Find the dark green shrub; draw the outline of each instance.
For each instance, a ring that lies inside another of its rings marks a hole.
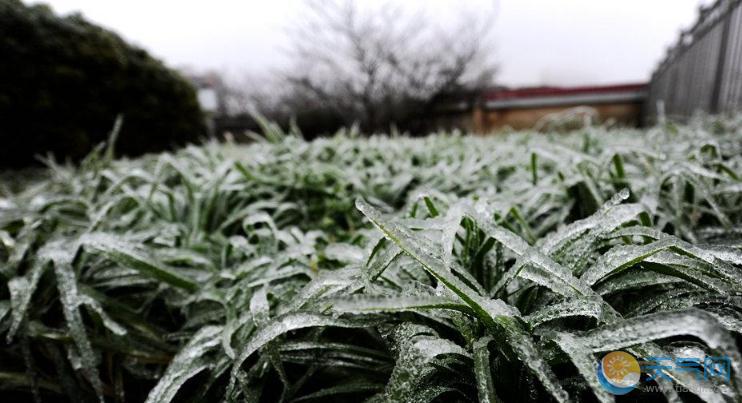
[[[58,17],[46,6],[26,6],[15,0],[0,0],[0,166],[21,166],[31,163],[35,155],[51,152],[60,158],[80,159],[97,143],[104,141],[118,113],[124,115],[124,124],[115,149],[122,154],[132,155],[161,150],[198,139],[204,131],[203,121],[194,90],[187,81],[139,48],[131,46],[116,34],[86,21],[79,15]]]

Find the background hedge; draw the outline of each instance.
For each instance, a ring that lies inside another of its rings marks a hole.
[[[105,139],[119,113],[124,114],[124,123],[116,145],[117,152],[130,156],[160,150],[196,140],[205,132],[203,119],[194,90],[186,80],[141,49],[128,44],[116,34],[86,21],[78,14],[59,18],[46,6],[26,6],[16,0],[0,0],[0,165],[17,167],[32,164],[35,155],[51,152],[59,158],[79,159]]]

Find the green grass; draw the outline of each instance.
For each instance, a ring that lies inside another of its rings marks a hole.
[[[101,148],[76,168],[50,163],[48,171],[28,179],[7,177],[0,191],[0,338],[0,400],[5,401],[212,401],[285,402],[369,401],[377,402],[482,401],[487,402],[614,401],[600,385],[594,367],[605,352],[622,349],[638,356],[730,356],[734,363],[730,385],[695,380],[693,374],[666,369],[661,394],[647,381],[627,397],[674,401],[732,402],[742,399],[739,343],[742,326],[742,121],[725,121],[656,128],[645,131],[589,129],[567,135],[517,134],[487,137],[436,134],[427,138],[362,137],[351,131],[309,143],[268,125],[264,139],[247,146],[211,144],[135,160],[110,160],[110,149]],[[672,383],[696,391],[678,393]]]

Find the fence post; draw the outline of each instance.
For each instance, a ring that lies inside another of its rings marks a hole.
[[[710,112],[717,115],[721,110],[721,93],[724,77],[727,53],[728,53],[728,44],[730,32],[730,20],[732,15],[733,7],[730,7],[730,2],[725,2],[721,24],[721,35],[717,68],[715,73],[714,84],[711,95]]]

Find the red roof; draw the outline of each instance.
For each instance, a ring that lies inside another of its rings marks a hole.
[[[483,93],[484,100],[502,100],[519,99],[539,97],[563,96],[592,94],[615,93],[629,93],[643,91],[647,88],[647,84],[625,84],[617,85],[595,86],[565,87],[550,87],[546,86],[538,87],[530,87],[515,89],[497,89]]]

